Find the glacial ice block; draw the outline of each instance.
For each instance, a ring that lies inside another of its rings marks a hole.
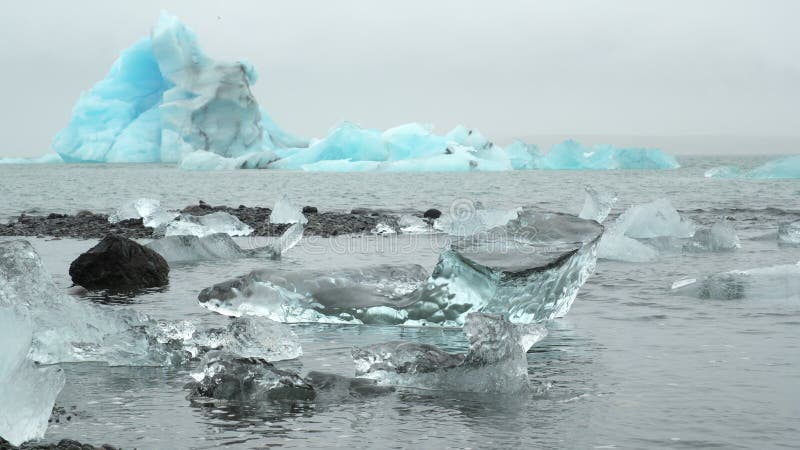
[[[43,437],[45,433],[54,403],[65,382],[65,376],[59,367],[37,367],[27,358],[32,339],[32,329],[26,318],[16,313],[12,308],[0,305],[0,341],[2,345],[0,352],[0,437],[8,441],[13,445],[19,445],[26,441]]]
[[[480,203],[466,202],[455,202],[448,213],[435,220],[433,227],[438,230],[453,236],[470,236],[478,233],[485,232],[493,228],[505,226],[512,220],[517,219],[522,208],[504,209],[493,209],[485,208]]]
[[[308,221],[301,209],[292,203],[286,194],[282,194],[281,198],[275,202],[269,218],[271,223],[282,224],[294,224],[292,223],[306,224]]]
[[[31,158],[0,158],[0,164],[51,164],[62,163],[64,162],[58,154],[51,153],[39,157]]]
[[[724,218],[714,223],[711,227],[697,230],[693,237],[684,245],[684,249],[692,251],[706,251],[713,252],[734,250],[741,247],[739,238],[733,225]]]
[[[160,201],[153,199],[141,198],[125,203],[107,218],[110,223],[117,223],[124,220],[142,218],[144,226],[156,229],[161,229],[167,226],[167,224],[176,218],[179,214],[175,212],[170,212],[161,208]]]
[[[691,221],[680,216],[668,199],[662,198],[649,203],[633,206],[623,213],[617,220],[615,226],[624,232],[626,236],[639,239],[665,237],[688,238],[694,236],[695,226]]]
[[[195,34],[175,17],[163,12],[150,36],[139,41],[121,54],[105,78],[81,96],[74,108],[69,124],[55,136],[53,147],[65,162],[179,162],[183,156],[196,151],[207,151],[229,159],[286,145],[304,145],[305,141],[282,131],[268,116],[264,116],[250,89],[257,79],[254,68],[245,62],[217,62],[205,55],[199,47]]]
[[[800,178],[800,156],[790,156],[769,161],[760,166],[755,168],[747,173],[747,177],[757,179],[795,179]]]
[[[103,362],[113,365],[160,366],[183,362],[212,348],[235,351],[243,348],[264,350],[260,357],[273,355],[271,348],[280,348],[276,345],[265,346],[263,336],[291,335],[279,332],[268,334],[263,330],[246,331],[248,327],[263,327],[269,324],[243,321],[224,330],[213,329],[205,330],[199,329],[191,322],[156,321],[144,314],[128,309],[117,309],[80,301],[63,293],[56,287],[30,243],[26,241],[0,241],[0,308],[12,308],[29,319],[32,326],[32,339],[28,357],[34,361],[46,364],[90,361]],[[297,345],[290,342],[283,347]]]
[[[604,228],[596,222],[562,214],[522,210],[518,217],[504,226],[458,240],[440,255],[439,261],[430,275],[419,265],[381,266],[323,271],[291,271],[259,270],[203,290],[199,296],[201,306],[229,316],[256,315],[283,322],[364,323],[372,324],[461,326],[469,312],[504,314],[513,322],[526,323],[560,317],[567,313],[579,289],[593,271],[596,263],[596,249]]]
[[[526,388],[529,382],[528,373],[527,350],[547,336],[547,329],[541,324],[512,324],[499,315],[471,313],[466,317],[463,329],[469,341],[469,351],[465,354],[451,354],[431,345],[400,341],[377,344],[352,350],[357,376],[377,380],[379,384],[412,386],[425,388],[472,392],[517,392]]]
[[[774,299],[800,299],[800,263],[741,270],[736,270],[714,274],[699,279],[693,278],[677,281],[673,283],[671,291],[676,294],[696,297],[702,299],[720,299],[724,300],[745,299],[765,300]]]
[[[165,231],[166,236],[192,235],[202,237],[218,233],[223,233],[233,236],[246,236],[251,234],[254,230],[248,225],[240,221],[237,217],[222,211],[219,211],[205,215],[197,216],[186,213],[180,214],[177,219],[168,224]]]
[[[579,214],[579,218],[584,219],[597,221],[599,223],[603,223],[618,199],[616,194],[598,191],[590,185],[585,185],[585,191],[586,195],[584,204]]]
[[[277,259],[300,241],[303,233],[302,225],[296,224],[287,229],[282,236],[267,245],[250,249],[242,249],[227,233],[216,233],[200,237],[193,235],[179,235],[169,236],[149,242],[146,246],[157,252],[169,263],[189,263],[214,260],[234,259],[244,257],[265,257],[273,259]]]
[[[550,148],[547,153],[537,160],[534,164],[535,168],[548,169],[597,170],[632,169],[672,169],[681,167],[675,158],[657,149],[637,148],[620,148],[609,145],[597,145],[590,147],[584,147],[574,140],[567,140]]]

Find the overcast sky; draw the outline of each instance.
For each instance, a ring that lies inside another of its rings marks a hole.
[[[246,58],[254,64],[260,76],[254,90],[258,101],[282,127],[296,134],[319,137],[340,120],[350,120],[369,127],[384,128],[411,121],[432,122],[441,133],[458,123],[477,128],[500,143],[515,137],[607,135],[667,136],[701,135],[789,137],[797,141],[800,126],[800,1],[669,0],[665,1],[366,1],[345,0],[329,1],[33,1],[6,3],[0,18],[0,60],[4,106],[0,110],[3,138],[0,156],[32,156],[46,153],[53,135],[66,124],[77,96],[103,77],[120,51],[149,33],[163,8],[178,16],[198,34],[200,44],[210,57],[227,60]]]

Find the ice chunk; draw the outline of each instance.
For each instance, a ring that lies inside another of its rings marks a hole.
[[[142,198],[128,202],[123,205],[110,215],[108,219],[110,223],[117,223],[123,220],[142,218],[144,226],[156,229],[160,229],[176,218],[179,214],[175,212],[170,212],[161,208],[160,201],[152,199]]]
[[[544,169],[601,170],[626,169],[672,169],[680,167],[675,158],[656,149],[634,148],[619,148],[609,145],[597,145],[587,148],[572,140],[568,140],[554,146],[542,157],[535,162],[535,167]]]
[[[669,237],[686,238],[693,237],[695,230],[695,226],[690,220],[682,218],[668,199],[659,199],[650,203],[634,206],[630,208],[617,219],[615,227],[626,236],[639,239],[644,238]]]
[[[392,234],[396,234],[395,228],[388,224],[380,222],[376,224],[375,228],[371,232],[372,234],[383,235]]]
[[[581,219],[594,220],[602,224],[618,199],[616,194],[603,192],[599,192],[591,186],[587,185],[585,187],[586,196],[584,204],[579,215]]]
[[[196,35],[174,16],[163,12],[149,38],[142,39],[121,54],[105,78],[81,96],[74,108],[69,123],[54,139],[53,147],[65,162],[177,162],[192,152],[205,151],[227,158],[235,158],[254,153],[263,153],[280,146],[302,146],[306,142],[282,131],[259,107],[250,89],[257,79],[252,66],[245,62],[216,62],[204,54],[198,45]],[[201,154],[187,158],[184,166],[209,168],[214,160],[215,168],[230,167],[220,159]],[[245,167],[239,159],[237,167]]]
[[[485,233],[456,241],[452,248],[442,253],[431,275],[418,265],[390,266],[384,265],[350,270],[284,272],[263,270],[202,290],[199,297],[201,304],[208,309],[231,316],[257,315],[283,322],[368,323],[422,325],[461,326],[469,312],[503,313],[513,322],[524,323],[560,317],[567,313],[580,287],[592,272],[596,262],[596,250],[603,228],[595,222],[561,214],[522,210],[517,218],[504,227],[497,227]]]
[[[252,357],[263,358],[270,361],[276,361],[299,358],[302,354],[302,349],[295,334],[284,324],[264,318],[239,317],[231,320],[227,328],[223,329],[210,330],[193,336],[193,343],[214,349],[221,349],[241,357]]]
[[[32,339],[32,330],[26,319],[8,307],[0,307],[0,341],[2,345],[0,352],[0,437],[15,445],[19,445],[26,441],[43,437],[57,396],[65,383],[65,378],[61,369],[57,367],[36,367],[27,357]]]
[[[741,171],[738,167],[734,166],[720,166],[709,169],[704,172],[704,176],[708,178],[737,178],[741,176]]]
[[[527,350],[547,335],[547,330],[544,326],[536,324],[519,325],[510,323],[498,315],[470,313],[465,320],[464,329],[470,344],[467,354],[450,354],[430,345],[406,342],[392,342],[354,349],[353,354],[357,376],[378,380],[378,384],[401,385],[427,388],[474,392],[517,392],[528,387],[528,373]]]
[[[286,342],[282,348],[276,344],[279,330],[254,330],[244,333],[241,327],[262,327],[267,325],[254,322],[242,322],[226,331],[214,330],[197,330],[193,323],[158,321],[129,309],[115,309],[89,303],[83,303],[63,293],[56,287],[33,248],[27,241],[0,242],[0,308],[13,308],[30,319],[33,329],[33,335],[29,356],[32,360],[46,364],[65,362],[98,361],[114,365],[134,365],[157,366],[183,362],[198,355],[213,342],[235,351],[242,348],[261,349],[265,352],[257,356],[271,356],[275,349],[289,348],[297,344]],[[271,346],[265,346],[264,342],[272,342]],[[253,340],[245,346],[247,339]]]
[[[531,144],[527,144],[521,141],[517,140],[505,148],[505,151],[514,170],[527,169],[533,169],[537,168],[537,162],[543,155],[536,145]]]
[[[236,217],[228,213],[222,211],[219,211],[205,215],[197,216],[185,213],[179,215],[177,219],[166,226],[165,236],[192,235],[202,237],[218,233],[223,233],[233,236],[246,236],[251,234],[254,230],[248,225],[242,222]]]
[[[485,209],[482,204],[473,202],[468,200],[458,200],[451,205],[449,213],[443,215],[433,223],[434,228],[454,236],[468,236],[487,231],[493,228],[504,226],[513,220],[518,218],[521,208],[505,209]]]
[[[628,237],[612,228],[604,234],[598,249],[598,256],[602,259],[627,262],[635,262],[637,263],[655,261],[658,257],[658,251],[651,246],[632,238]]]
[[[778,231],[778,243],[781,244],[796,245],[800,245],[800,221],[794,221],[792,222],[784,222],[779,224]]]
[[[800,178],[800,156],[790,156],[769,161],[758,167],[747,173],[748,178],[763,179],[795,179]]]
[[[279,224],[294,223],[306,224],[308,221],[301,209],[292,203],[286,194],[282,194],[281,198],[275,202],[274,206],[269,218],[270,222]]]
[[[407,234],[422,234],[431,232],[432,230],[431,226],[422,218],[412,215],[405,214],[407,215],[401,215],[398,220],[398,225],[402,233]]]
[[[800,264],[791,264],[743,270],[736,270],[714,274],[699,280],[695,279],[680,280],[675,282],[672,287],[672,292],[677,294],[691,296],[703,299],[754,299],[758,300],[777,299],[800,299]]]
[[[242,357],[231,353],[214,351],[206,355],[201,366],[203,371],[192,375],[195,381],[185,386],[190,390],[189,399],[209,398],[220,400],[230,400],[242,402],[290,399],[299,400],[312,400],[315,396],[314,388],[295,373],[278,369],[264,358]]]
[[[741,246],[739,238],[733,225],[723,218],[723,219],[713,224],[710,228],[698,230],[692,238],[684,247],[689,250],[700,251],[709,251],[714,252],[719,251],[734,250]]]

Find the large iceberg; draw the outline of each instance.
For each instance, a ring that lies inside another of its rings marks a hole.
[[[2,344],[0,351],[0,437],[15,445],[19,445],[28,440],[43,437],[57,396],[65,382],[65,376],[59,367],[36,367],[28,358],[32,337],[32,328],[25,318],[19,315],[11,308],[3,306],[0,310],[0,340]]]
[[[260,159],[275,160],[272,149],[289,145],[305,145],[305,141],[291,136],[281,130],[261,110],[250,89],[256,80],[255,70],[249,63],[242,61],[231,63],[216,62],[203,53],[193,32],[172,15],[163,12],[150,37],[141,40],[122,53],[105,78],[80,97],[68,125],[56,135],[52,146],[65,162],[179,162],[183,156],[196,151],[207,151],[230,159],[258,153]]]
[[[455,240],[450,248],[443,252],[430,275],[419,265],[388,266],[384,265],[364,268],[321,271],[300,271],[256,270],[246,275],[203,290],[199,296],[201,306],[229,316],[256,315],[283,322],[363,323],[415,326],[433,325],[455,327],[462,326],[469,312],[504,314],[514,323],[527,323],[561,317],[567,313],[579,289],[594,270],[598,244],[604,228],[596,222],[562,214],[524,209],[506,225]]]
[[[535,344],[547,336],[547,328],[540,324],[514,324],[505,320],[502,316],[478,313],[471,313],[466,318],[463,329],[469,341],[469,351],[465,354],[451,354],[431,345],[408,342],[391,342],[356,348],[352,351],[357,376],[376,380],[380,384],[413,386],[431,389],[440,389],[473,392],[517,392],[529,386],[527,351]]]
[[[505,147],[494,144],[477,130],[459,125],[445,134],[434,134],[432,125],[409,123],[382,131],[364,128],[350,122],[344,122],[332,128],[325,137],[311,142],[283,131],[258,104],[250,90],[257,78],[254,67],[245,61],[216,62],[203,53],[193,32],[172,15],[163,13],[150,35],[123,51],[105,78],[80,96],[68,125],[56,135],[52,147],[65,162],[178,162],[181,168],[192,170],[222,170],[248,168],[267,168],[315,171],[498,171],[520,169],[666,169],[680,167],[674,158],[656,149],[614,147],[610,145],[583,146],[571,140],[555,145],[545,154],[534,145],[516,141]]]

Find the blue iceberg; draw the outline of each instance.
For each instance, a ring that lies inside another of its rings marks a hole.
[[[740,178],[763,179],[796,179],[800,178],[800,155],[795,155],[771,160],[749,171],[744,171],[735,166],[724,166],[711,168],[705,172],[705,177],[714,178]]]
[[[258,79],[254,67],[246,61],[218,62],[203,53],[193,32],[172,15],[163,13],[150,35],[123,51],[105,78],[80,96],[68,125],[56,135],[52,147],[64,162],[170,162],[188,170],[224,170],[248,168],[346,172],[351,171],[421,172],[434,171],[500,171],[530,169],[660,169],[680,167],[674,158],[655,149],[619,148],[608,145],[585,147],[573,141],[566,141],[543,153],[537,146],[517,141],[505,147],[498,146],[477,130],[459,125],[445,134],[435,134],[431,125],[417,123],[404,124],[384,131],[364,128],[349,122],[342,123],[331,129],[326,137],[311,142],[288,133],[279,127],[259,105],[250,89]]]

